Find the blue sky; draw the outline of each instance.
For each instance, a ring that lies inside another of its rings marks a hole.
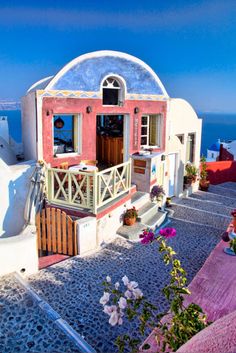
[[[92,51],[105,49],[123,51],[138,57],[150,65],[161,79],[170,96],[186,98],[198,111],[205,111],[236,112],[235,86],[236,76],[236,0],[176,1],[142,1],[105,1],[43,1],[38,2],[30,1],[9,1],[0,2],[0,99],[11,99],[18,100],[34,82],[44,77],[54,74],[69,61],[82,54]]]

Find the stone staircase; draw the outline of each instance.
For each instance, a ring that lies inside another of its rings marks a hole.
[[[207,226],[212,227],[220,231],[224,231],[226,229],[232,218],[230,214],[233,208],[236,208],[236,183],[226,183],[219,185],[214,185],[210,186],[209,192],[197,191],[192,194],[188,197],[180,199],[174,199],[169,217],[171,218],[199,224]]]
[[[167,212],[159,209],[158,204],[150,201],[150,197],[148,193],[142,192],[136,192],[131,200],[132,205],[138,210],[138,216],[137,221],[132,227],[124,225],[117,230],[117,234],[122,236],[127,239],[132,240],[139,240],[139,234],[141,234],[142,230],[146,228],[153,228],[160,227],[165,221]]]

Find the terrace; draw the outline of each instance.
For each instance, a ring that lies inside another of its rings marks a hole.
[[[94,170],[93,172],[89,171],[89,166],[77,170],[67,170],[55,168],[47,168],[46,172],[47,178],[46,184],[48,200],[49,202],[59,206],[68,206],[74,208],[78,208],[90,211],[95,215],[101,207],[118,198],[124,194],[129,192],[131,188],[131,160],[101,171]]]

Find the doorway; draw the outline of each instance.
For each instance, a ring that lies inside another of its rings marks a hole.
[[[174,153],[168,155],[169,165],[169,197],[175,196],[175,189],[176,171],[176,154]]]
[[[114,166],[122,163],[125,161],[124,150],[124,138],[125,116],[123,115],[97,115],[96,120],[97,127],[96,134],[97,138],[96,139],[96,158],[98,162],[99,167],[102,169]]]

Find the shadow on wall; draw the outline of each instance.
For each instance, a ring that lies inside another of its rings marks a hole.
[[[4,173],[0,173],[1,181],[1,186],[2,202],[0,208],[0,237],[3,238],[18,235],[22,230],[25,224],[24,213],[25,206],[30,184],[30,179],[35,165],[25,164],[19,166],[16,170],[4,175]]]
[[[236,182],[236,161],[218,161],[216,162],[207,162],[207,166],[208,178],[211,184],[216,185],[225,182]]]

